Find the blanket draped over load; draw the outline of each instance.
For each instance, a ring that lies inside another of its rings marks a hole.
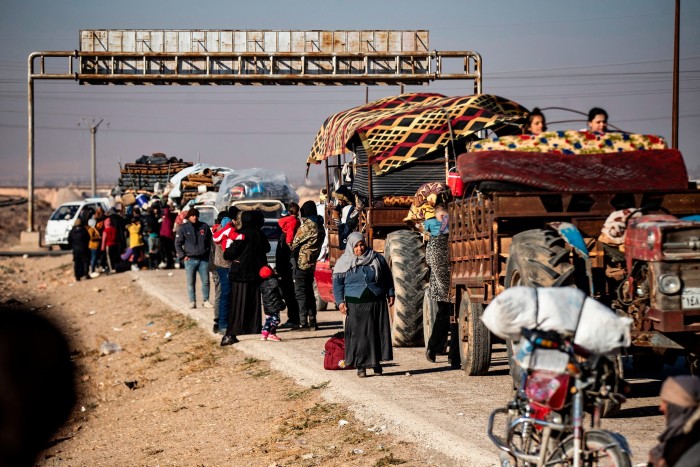
[[[348,145],[354,136],[358,136],[377,175],[381,175],[399,168],[406,164],[417,160],[456,141],[475,136],[478,131],[489,129],[497,129],[509,123],[521,120],[526,114],[527,110],[515,102],[497,96],[484,94],[469,96],[446,97],[440,94],[426,93],[411,93],[385,98],[331,115],[318,131],[306,164],[319,163],[329,157],[345,154],[353,150]]]
[[[478,141],[472,144],[468,152],[459,156],[457,164],[462,180],[466,184],[485,181],[510,183],[542,190],[565,192],[619,192],[683,190],[688,188],[688,174],[681,154],[677,150],[667,149],[665,141],[657,136],[625,134],[597,134],[586,132],[568,131],[545,133],[539,137],[525,136],[512,136]]]

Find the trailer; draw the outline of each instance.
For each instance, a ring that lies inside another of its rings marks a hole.
[[[634,321],[632,355],[648,370],[680,355],[687,357],[691,371],[697,372],[697,356],[700,351],[700,301],[696,301],[700,285],[700,223],[683,217],[700,213],[700,191],[689,184],[683,159],[678,151],[665,149],[665,142],[656,137],[615,133],[605,135],[582,132],[554,132],[540,137],[550,141],[533,152],[533,141],[520,137],[507,137],[474,143],[470,151],[459,156],[458,165],[463,183],[470,187],[466,195],[450,204],[450,242],[452,291],[459,309],[460,350],[464,369],[468,375],[486,375],[490,364],[492,337],[481,321],[483,309],[499,293],[511,286],[521,285],[537,287],[576,286]],[[613,213],[621,213],[624,238],[617,246],[608,244],[601,236]],[[511,358],[515,343],[507,342],[512,376],[517,380],[519,372]]]

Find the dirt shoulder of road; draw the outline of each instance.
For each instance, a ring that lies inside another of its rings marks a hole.
[[[127,273],[74,282],[70,256],[37,258],[0,258],[0,279],[5,286],[0,292],[0,304],[22,305],[57,322],[71,341],[76,369],[79,400],[68,421],[37,460],[39,465],[356,465],[397,465],[416,466],[436,463],[432,454],[387,434],[382,427],[367,426],[356,419],[345,405],[326,401],[319,395],[324,385],[303,387],[271,368],[267,362],[250,357],[232,348],[221,348],[216,337],[198,325],[196,321],[175,311],[166,304],[146,294],[134,282],[134,276]],[[106,355],[107,343],[116,344],[121,350]]]

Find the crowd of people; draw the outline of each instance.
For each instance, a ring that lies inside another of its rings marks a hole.
[[[123,214],[96,212],[90,219],[78,219],[70,234],[76,280],[127,269],[185,267],[189,307],[214,308],[214,331],[223,335],[220,346],[236,344],[240,335],[259,334],[261,340],[279,342],[278,328],[318,330],[316,303],[313,289],[315,268],[327,233],[315,202],[309,201],[301,205],[290,203],[278,222],[281,231],[276,250],[276,264],[274,270],[266,261],[271,247],[263,231],[264,215],[259,211],[241,211],[235,207],[220,213],[213,226],[200,222],[197,208],[189,205],[176,217],[171,208],[156,199],[145,209],[132,208]],[[363,234],[356,231],[359,210],[350,191],[342,186],[333,194],[336,203],[330,213],[338,228],[340,255],[332,271],[332,287],[337,309],[344,315],[345,365],[356,369],[358,378],[366,378],[368,368],[376,375],[383,375],[382,363],[393,360],[389,307],[394,305],[395,289],[391,271],[384,257],[370,247]],[[433,216],[422,224],[426,239],[426,259],[431,270],[429,286],[426,292],[437,308],[425,355],[428,361],[435,363],[437,354],[448,348],[448,361],[453,369],[460,368],[460,354],[456,321],[450,290],[447,206],[437,203]],[[661,408],[669,425],[660,438],[660,444],[650,453],[650,465],[674,465],[670,460],[690,448],[700,449],[693,441],[697,436],[699,381],[696,377],[669,378],[662,388]],[[548,130],[545,115],[535,107],[527,116],[522,133],[537,136]],[[608,112],[597,107],[590,110],[585,131],[603,133],[607,131]],[[210,302],[210,278],[214,285],[214,301]],[[201,301],[197,300],[197,276],[201,286]],[[287,321],[282,325],[281,313],[286,309]]]
[[[86,210],[75,222],[68,236],[68,241],[73,253],[75,280],[95,278],[103,273],[109,274],[130,269],[137,270],[143,267],[151,269],[181,267],[175,260],[175,249],[174,244],[176,227],[183,222],[178,222],[171,206],[155,196],[147,208],[143,209],[137,206],[129,206],[122,211],[112,208],[107,212],[99,208],[94,211]]]

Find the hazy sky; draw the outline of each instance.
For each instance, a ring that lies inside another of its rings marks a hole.
[[[566,107],[586,112],[595,105],[608,109],[611,123],[631,132],[657,134],[671,139],[674,0],[656,0],[418,1],[414,0],[224,1],[156,1],[2,0],[0,12],[0,185],[27,184],[27,56],[34,51],[79,49],[79,29],[209,29],[292,30],[429,29],[431,50],[473,50],[483,55],[483,91],[516,100],[527,107]],[[132,162],[141,155],[162,152],[189,161],[198,161],[236,168],[262,167],[284,169],[293,180],[302,180],[305,161],[317,130],[328,115],[364,103],[365,87],[301,87],[81,86],[71,81],[38,81],[35,90],[35,171],[37,184],[78,180],[90,182],[90,137],[88,129],[77,125],[82,118],[104,118],[97,135],[98,182],[116,183],[119,171],[118,161]],[[679,145],[691,173],[700,177],[700,1],[683,0],[681,4]],[[471,94],[471,82],[441,81],[425,86],[405,87],[406,92],[438,92],[448,95]],[[370,86],[369,100],[399,93],[399,87]],[[544,111],[550,122],[578,117],[553,110]],[[583,128],[582,122],[550,124],[550,129]],[[319,166],[311,175],[321,175]]]

